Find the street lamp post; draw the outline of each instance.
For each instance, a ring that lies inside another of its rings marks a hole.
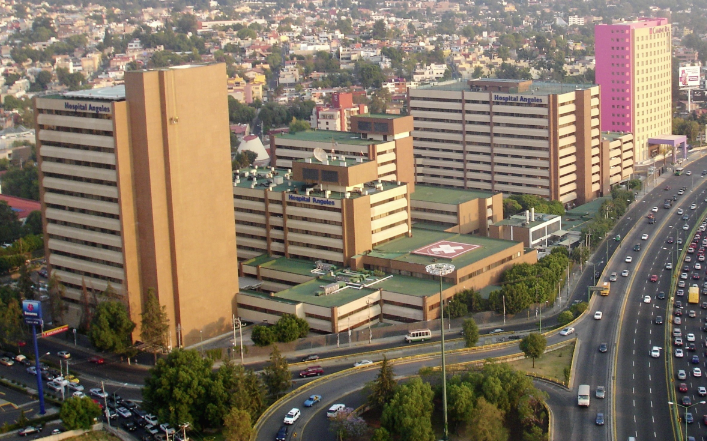
[[[455,266],[451,264],[441,263],[426,265],[426,272],[434,276],[439,276],[440,284],[440,309],[441,331],[441,355],[443,382],[442,380],[443,396],[443,407],[444,433],[443,440],[448,440],[447,400],[446,393],[446,370],[444,338],[445,331],[444,328],[443,293],[443,289],[442,282],[443,276],[447,275],[455,271]]]
[[[684,408],[685,410],[685,435],[684,439],[687,440],[687,428],[688,430],[687,421],[687,414],[689,409],[699,404],[703,404],[707,403],[707,401],[703,401],[697,402],[691,405],[687,406],[674,402],[669,401],[668,403],[669,405],[673,405]]]
[[[366,301],[368,313],[368,321],[369,339],[369,343],[370,345],[372,341],[371,322],[371,318],[370,303],[370,299],[367,299]]]

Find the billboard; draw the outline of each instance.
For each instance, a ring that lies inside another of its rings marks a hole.
[[[705,90],[698,89],[698,90],[691,91],[692,95],[691,97],[693,102],[707,102],[707,91]]]
[[[695,87],[699,86],[700,76],[700,66],[680,66],[679,69],[679,87],[683,88],[686,87]]]
[[[42,321],[41,302],[32,300],[23,300],[22,306],[24,319],[26,324],[31,325],[42,325]]]

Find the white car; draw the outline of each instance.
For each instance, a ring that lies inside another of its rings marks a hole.
[[[677,215],[681,215],[683,214],[683,210],[682,208],[678,208],[677,213]]]
[[[68,384],[67,385],[70,390],[75,391],[84,391],[84,386],[80,384],[76,383],[68,382]]]
[[[374,363],[370,360],[361,360],[355,363],[354,362],[354,367],[369,365],[373,364]]]
[[[174,433],[175,429],[171,427],[168,423],[164,423],[159,425],[159,427],[166,435],[170,435]],[[131,412],[127,411],[129,410],[122,408],[129,413]],[[120,414],[120,412],[118,409],[118,413]]]
[[[596,311],[594,315],[594,319],[597,320],[601,320],[603,316],[603,313],[600,311]]]
[[[695,210],[697,207],[697,205],[695,204],[691,204],[690,208],[691,210]]]
[[[643,234],[641,237],[642,240],[647,240],[649,237],[649,235],[647,234]]]
[[[567,328],[562,329],[559,334],[563,336],[566,336],[574,333],[575,332],[575,328],[571,327],[567,327]]]
[[[684,224],[686,225],[683,225],[682,229],[684,230],[688,230],[690,228],[688,224]]]
[[[687,376],[685,370],[678,370],[677,376],[678,378],[678,380],[686,380]]]
[[[697,270],[701,270],[702,268],[701,264],[699,263],[701,262],[696,262],[694,265],[694,269]]]
[[[706,388],[703,386],[699,386],[697,390],[698,394],[698,395],[703,396],[707,396],[707,388]]]
[[[651,210],[651,211],[656,212],[658,212],[658,207],[653,207]]]
[[[63,388],[64,387],[60,384],[56,383],[52,381],[48,381],[46,385],[48,388],[53,390],[57,392],[61,392]]]
[[[669,263],[666,263],[665,268],[667,270],[671,270],[673,267],[671,262],[667,262]]]
[[[694,369],[693,367],[693,372],[692,372],[694,377],[702,377],[702,373],[700,368],[696,367]]]
[[[653,347],[650,354],[652,358],[659,358],[660,356],[660,348],[656,346],[653,346]]]
[[[629,272],[628,270],[624,270],[621,272],[621,276],[623,277],[627,277],[629,276]]]
[[[143,417],[143,418],[147,423],[154,426],[158,425],[158,420],[155,416],[151,414],[148,414]]]
[[[80,391],[76,391],[72,393],[72,397],[78,398],[82,398],[86,395],[82,392]]]
[[[688,274],[683,272],[682,274],[681,272],[680,279],[685,280],[688,278]]]
[[[71,356],[71,354],[67,351],[59,351],[58,353],[57,351],[57,356],[58,356],[65,359],[69,359]]]
[[[679,348],[676,348],[675,351],[675,357],[678,358],[683,358],[684,356],[683,350]]]
[[[130,418],[132,415],[132,413],[127,409],[123,407],[118,407],[116,410],[116,411],[121,417],[126,418]],[[162,428],[162,424],[160,427]],[[162,430],[166,432],[164,429]]]
[[[631,256],[627,256],[625,259],[626,264],[627,263],[631,263],[632,262],[632,258]]]
[[[109,395],[101,390],[103,389],[97,388],[93,388],[89,390],[90,395],[91,395],[98,398],[107,398],[108,396]]]
[[[692,333],[688,333],[686,336],[686,340],[689,342],[695,342],[696,338],[694,334]]]
[[[343,404],[334,404],[328,409],[327,414],[326,414],[328,418],[334,418],[341,410],[345,409],[346,406]]]
[[[645,303],[651,303],[651,297],[649,295],[645,295],[647,296],[644,296],[643,301]]]
[[[300,410],[296,408],[292,408],[284,418],[283,423],[286,424],[290,425],[295,423],[300,416]]]

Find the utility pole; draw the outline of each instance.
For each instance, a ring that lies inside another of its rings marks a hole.
[[[186,435],[186,430],[189,426],[189,423],[185,423],[180,426],[181,430],[182,428],[183,434],[183,441],[188,441],[188,439]]]
[[[107,403],[107,395],[105,392],[105,388],[104,383],[105,382],[101,381],[101,385],[103,394],[105,410],[105,413],[109,428],[111,426],[110,419],[110,412]]]

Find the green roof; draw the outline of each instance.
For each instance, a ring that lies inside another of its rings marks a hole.
[[[280,302],[283,303],[297,305],[299,302],[283,298],[279,298],[266,293],[256,291],[248,290],[240,290],[238,294],[244,294],[252,296]]]
[[[295,259],[282,256],[276,257],[264,254],[244,262],[243,265],[246,266],[268,268],[282,272],[315,277],[317,275],[310,273],[315,267],[314,262],[306,260]]]
[[[281,139],[304,140],[303,141],[318,143],[328,143],[325,149],[328,153],[332,148],[336,151],[335,143],[343,144],[366,145],[375,145],[383,143],[388,141],[366,139],[362,139],[360,134],[351,132],[320,130],[310,130],[298,132],[293,134],[288,133],[286,134],[277,135],[276,138]]]
[[[536,226],[546,222],[560,217],[559,215],[545,214],[535,212],[535,219],[537,220],[528,223],[525,227],[532,228]],[[517,214],[494,224],[497,225],[502,225],[523,226],[526,218],[524,214]]]
[[[485,199],[490,198],[494,195],[489,192],[454,189],[433,186],[421,185],[415,185],[415,192],[411,194],[411,200],[457,205],[466,202],[477,199]]]
[[[581,230],[586,223],[594,219],[594,218],[604,201],[610,200],[610,197],[601,197],[592,201],[569,210],[565,214],[562,219],[563,230]]]
[[[279,298],[324,307],[339,307],[366,296],[377,291],[377,285],[374,285],[375,289],[364,288],[360,289],[349,287],[344,288],[334,294],[317,296],[316,293],[323,290],[322,286],[336,282],[335,278],[328,276],[323,277],[306,282],[275,294],[275,298]]]
[[[376,258],[388,259],[422,265],[432,264],[441,258],[411,253],[415,250],[442,240],[446,240],[479,246],[479,248],[469,251],[453,259],[441,259],[445,261],[449,260],[459,268],[467,266],[516,245],[518,242],[471,235],[425,230],[412,228],[412,237],[402,237],[378,246],[367,255]]]
[[[529,90],[521,92],[498,92],[508,94],[545,96],[556,94],[562,94],[572,92],[576,90],[583,90],[598,86],[594,84],[562,83],[534,81],[533,80]],[[466,80],[453,80],[439,83],[433,83],[429,85],[420,85],[418,89],[427,89],[449,91],[472,91]],[[482,78],[481,80],[485,79],[495,83],[502,82],[513,84],[523,80],[504,80],[493,78]]]
[[[395,275],[387,279],[372,286],[388,291],[421,297],[425,297],[439,293],[440,284],[438,279],[423,279],[415,277]],[[448,289],[454,285],[443,282],[443,289]]]

